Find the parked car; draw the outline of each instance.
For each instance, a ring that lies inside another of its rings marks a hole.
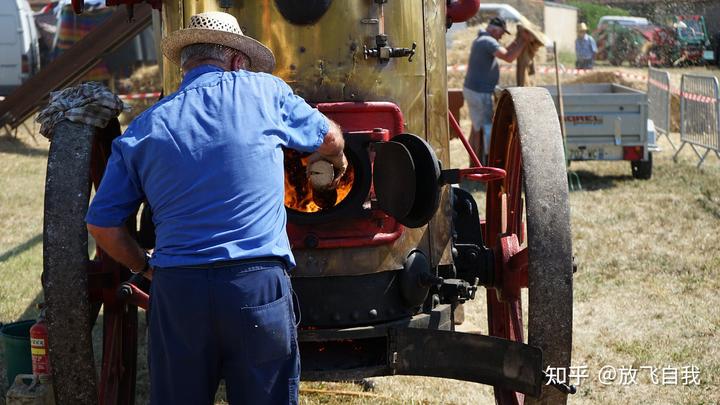
[[[38,35],[33,18],[32,10],[26,0],[2,0],[0,4],[0,95],[7,95],[16,87],[40,69],[40,60],[38,40]]]
[[[621,16],[602,16],[598,22],[597,28],[600,29],[605,27],[611,24],[618,24],[625,27],[640,26],[644,26],[652,24],[648,19],[643,17]]]

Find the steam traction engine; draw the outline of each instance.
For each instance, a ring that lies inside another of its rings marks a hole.
[[[412,0],[275,1],[221,0],[152,1],[163,35],[183,27],[194,13],[221,10],[236,15],[244,32],[267,44],[277,56],[276,74],[344,129],[350,167],[335,195],[314,195],[304,174],[304,156],[286,151],[286,200],[289,235],[298,264],[291,276],[301,309],[299,332],[304,379],[357,379],[369,376],[403,374],[448,377],[494,385],[497,403],[514,404],[539,398],[548,403],[565,403],[568,387],[548,381],[543,372],[548,366],[562,368],[570,365],[572,317],[572,265],[567,188],[559,126],[552,100],[545,90],[531,88],[506,90],[500,98],[494,122],[488,168],[477,162],[472,169],[448,169],[450,129],[460,131],[454,117],[448,118],[445,36],[446,24],[475,14],[480,1]],[[59,404],[133,404],[137,355],[137,307],[148,308],[147,286],[99,250],[89,261],[84,219],[91,184],[98,186],[117,127],[98,130],[65,121],[55,132],[48,163],[45,218],[45,291],[56,396]],[[489,335],[454,332],[461,304],[471,299],[486,299]],[[103,307],[101,372],[97,381],[90,330]],[[485,219],[472,195],[455,185],[463,179],[486,183]],[[171,63],[163,63],[163,84],[166,95],[178,87],[182,73]],[[137,238],[149,249],[153,244],[151,224],[143,212]],[[134,12],[151,12],[146,4],[137,3]],[[109,4],[138,2],[134,0],[108,0]],[[138,227],[134,218],[127,223],[135,231]]]

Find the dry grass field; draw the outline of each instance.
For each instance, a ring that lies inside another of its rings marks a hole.
[[[583,381],[572,403],[585,404],[643,403],[680,404],[714,404],[720,402],[720,350],[717,343],[720,332],[720,278],[718,272],[720,262],[718,226],[720,222],[720,164],[713,158],[699,171],[690,152],[684,152],[678,163],[672,163],[669,144],[663,142],[664,151],[656,155],[654,177],[648,181],[633,180],[627,163],[573,163],[572,168],[580,175],[583,191],[570,193],[574,251],[580,266],[575,278],[575,312],[573,365],[588,367],[589,378]],[[37,144],[21,132],[18,139],[0,137],[0,226],[5,229],[0,238],[0,323],[35,317],[34,304],[40,300],[39,276],[42,266],[42,202],[47,142],[39,139]],[[449,380],[397,376],[371,379],[368,392],[357,383],[303,383],[302,404],[492,403],[491,390],[486,386]],[[695,365],[700,371],[700,385],[661,385],[651,383],[648,369],[640,374],[635,385],[599,384],[597,377],[602,366],[637,368],[644,366],[669,369]],[[467,305],[466,312],[468,320],[463,330],[484,331],[484,304],[478,300]],[[463,165],[465,159],[458,141],[452,141],[454,164]],[[146,388],[142,383],[138,390],[142,398]]]
[[[711,156],[701,170],[696,169],[694,156],[686,147],[676,164],[671,158],[673,151],[664,139],[660,144],[664,151],[656,154],[653,178],[647,181],[633,180],[628,162],[598,162],[574,163],[570,168],[579,175],[583,190],[570,193],[573,248],[579,266],[575,282],[573,366],[587,367],[588,378],[583,380],[571,404],[720,404],[720,232],[720,162]],[[48,143],[42,138],[34,140],[24,128],[16,138],[0,135],[0,256],[0,323],[36,317],[35,304],[41,300],[39,277],[42,267],[42,221],[44,178]],[[483,404],[493,402],[490,387],[451,380],[397,376],[370,379],[364,383],[302,383],[301,404]],[[467,322],[461,328],[468,331],[485,331],[483,293],[479,299],[466,305]],[[620,384],[620,376],[611,384],[602,384],[598,378],[602,368],[639,369],[636,383]],[[459,142],[455,140],[452,144],[452,166],[465,166],[466,158]],[[699,371],[699,384],[683,384],[683,367],[696,367]],[[678,383],[662,385],[662,369],[669,373],[678,369]],[[146,403],[146,375],[141,371],[138,403]],[[453,47],[449,63],[465,63],[466,53]],[[5,388],[3,352],[0,346],[0,394]],[[461,87],[462,75],[450,74],[451,86]],[[659,382],[652,382],[650,368],[657,369]],[[466,130],[469,124],[463,110],[461,124]],[[643,70],[624,68],[628,72],[643,74]],[[483,206],[481,191],[475,195]],[[224,403],[220,392],[217,403]]]

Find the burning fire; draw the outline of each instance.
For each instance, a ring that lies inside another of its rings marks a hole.
[[[307,176],[306,177],[307,156],[294,150],[284,149],[285,169],[285,193],[284,202],[286,207],[297,211],[309,213],[317,212],[334,207],[344,200],[352,188],[354,177],[354,171],[351,165],[349,165],[336,190],[330,190],[322,192],[317,192],[313,189]]]

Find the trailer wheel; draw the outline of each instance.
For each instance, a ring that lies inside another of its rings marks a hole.
[[[487,195],[485,243],[495,254],[495,287],[487,290],[489,329],[491,335],[526,343],[543,349],[543,367],[566,368],[570,366],[572,338],[572,257],[567,180],[560,127],[552,100],[547,90],[538,88],[511,88],[502,93],[494,119],[489,160],[490,166],[503,168],[507,172],[505,179],[488,183]],[[503,405],[525,403],[525,396],[495,388],[496,402]],[[568,397],[553,388],[544,387],[539,403],[565,404]],[[521,289],[528,290],[528,320],[524,322]],[[536,401],[528,396],[527,403]]]
[[[129,405],[134,403],[137,353],[137,307],[118,302],[115,293],[117,286],[128,277],[129,272],[99,249],[91,261],[88,256],[88,237],[84,218],[87,211],[91,185],[97,187],[104,171],[112,139],[121,133],[116,119],[103,130],[88,125],[63,121],[55,128],[48,158],[45,194],[43,249],[43,271],[42,280],[45,300],[56,403],[77,405],[106,404]],[[102,362],[98,381],[93,349],[92,330],[102,306],[103,311],[102,320]]]
[[[631,161],[632,176],[636,179],[646,180],[651,179],[652,175],[652,165],[653,167],[652,153],[648,153],[648,160],[646,161],[639,160]]]

